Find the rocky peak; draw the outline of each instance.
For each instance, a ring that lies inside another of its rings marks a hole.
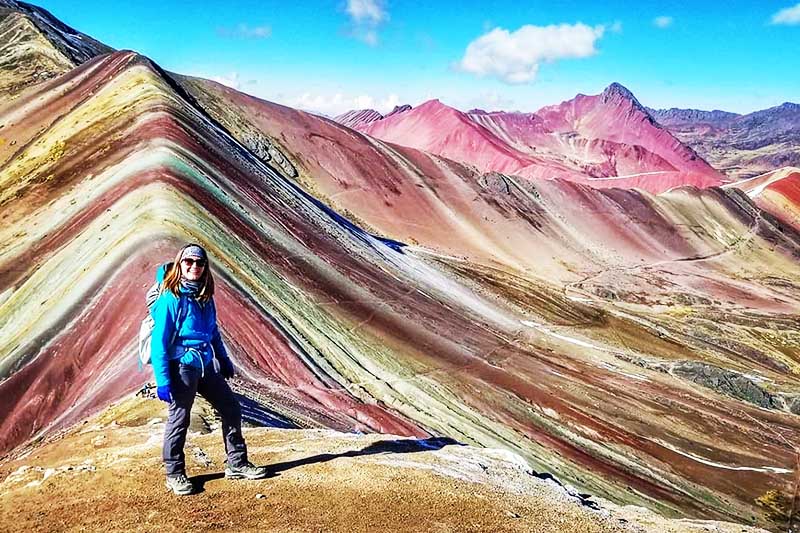
[[[375,121],[381,120],[385,117],[376,110],[372,109],[361,109],[348,111],[333,118],[335,121],[350,128],[358,128],[359,126],[363,126]]]
[[[646,116],[649,121],[658,127],[658,125],[644,106],[637,99],[630,90],[615,81],[607,87],[600,95],[601,102],[605,104],[622,104],[629,103],[632,109],[640,112]]]
[[[603,101],[605,102],[613,100],[630,100],[640,107],[642,107],[631,91],[622,85],[616,82],[614,82],[607,87],[600,95]]]
[[[706,123],[718,126],[724,125],[741,116],[740,114],[720,110],[704,111],[706,110],[673,108],[667,109],[655,109],[647,108],[647,111],[661,124],[667,126],[679,124],[696,123]]]
[[[402,105],[398,105],[394,107],[392,111],[385,115],[384,118],[411,110],[413,106],[406,104]]]
[[[0,0],[0,13],[16,12],[21,14],[31,22],[48,42],[76,66],[96,56],[114,51],[114,49],[84,34],[65,24],[55,17],[48,11],[37,6],[13,0]]]
[[[436,98],[425,101],[417,107],[418,109],[423,108],[440,108],[449,107],[444,104],[437,98]]]

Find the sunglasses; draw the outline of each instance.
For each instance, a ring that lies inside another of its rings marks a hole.
[[[186,258],[182,260],[182,264],[183,263],[190,267],[196,264],[199,267],[204,267],[206,262],[204,259],[196,259]]]

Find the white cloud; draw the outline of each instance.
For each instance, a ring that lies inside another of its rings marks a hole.
[[[389,94],[386,98],[376,105],[376,109],[383,114],[385,114],[393,110],[396,106],[400,105],[399,96],[395,94]]]
[[[800,2],[794,6],[785,8],[779,11],[772,16],[771,21],[772,24],[781,25],[796,25],[800,24]]]
[[[374,100],[371,96],[367,95],[359,95],[353,98],[354,104],[354,109],[363,109],[372,108],[374,105]]]
[[[348,0],[346,10],[351,20],[351,26],[346,34],[362,41],[370,46],[377,46],[379,39],[377,29],[390,18],[382,0]]]
[[[526,25],[513,32],[500,28],[496,28],[472,41],[467,47],[464,56],[457,66],[460,70],[478,75],[479,77],[494,76],[507,83],[514,84],[529,83],[534,81],[541,62],[552,62],[562,59],[587,57],[596,54],[595,43],[604,34],[605,26],[591,27],[581,23],[572,25],[566,24],[543,26]]]
[[[353,20],[358,23],[364,23],[379,24],[387,19],[388,15],[381,1],[377,0],[348,0],[346,10]]]
[[[622,28],[623,26],[621,21],[617,20],[609,27],[609,31],[613,33],[620,33],[622,32]]]
[[[256,39],[262,39],[270,37],[272,33],[271,25],[263,25],[252,27],[246,24],[242,23],[233,28],[228,28],[222,27],[217,29],[217,34],[222,37],[230,37]]]
[[[294,108],[321,114],[333,117],[348,111],[356,109],[374,109],[383,114],[387,113],[400,103],[399,95],[390,94],[380,100],[368,94],[352,95],[345,95],[341,93],[336,93],[332,95],[306,93],[281,99],[280,103]]]
[[[672,25],[673,21],[673,17],[669,16],[659,16],[653,19],[653,23],[656,27],[664,29]]]
[[[238,90],[242,90],[243,83],[238,72],[231,72],[227,74],[220,76],[213,76],[209,78],[213,81],[217,82],[234,89]],[[250,80],[249,84],[251,82],[254,80]]]

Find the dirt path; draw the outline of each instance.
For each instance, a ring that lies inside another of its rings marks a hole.
[[[190,434],[186,447],[188,472],[199,492],[191,496],[178,497],[165,490],[159,450],[164,423],[146,413],[156,402],[133,398],[20,457],[0,464],[0,532],[40,531],[158,531],[162,533],[182,531],[359,532],[559,532],[600,533],[655,531],[703,531],[711,522],[697,526],[663,519],[649,512],[616,508],[600,501],[594,510],[553,482],[534,476],[521,458],[506,451],[474,448],[445,439],[402,439],[387,435],[355,435],[325,430],[245,429],[252,462],[271,466],[271,477],[260,481],[224,480],[223,447],[219,432]],[[712,524],[716,531],[749,531],[741,526]]]

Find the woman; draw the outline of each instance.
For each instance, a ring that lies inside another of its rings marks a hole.
[[[166,468],[166,486],[176,494],[184,495],[193,493],[193,487],[186,475],[184,448],[195,393],[199,393],[221,414],[223,435],[227,457],[226,478],[260,479],[267,476],[267,468],[255,466],[248,461],[246,448],[241,429],[241,412],[239,404],[225,380],[233,376],[234,370],[218,330],[214,300],[214,281],[209,268],[206,250],[196,244],[188,244],[179,251],[174,263],[162,265],[156,275],[161,291],[151,310],[154,321],[151,344],[151,357],[157,388],[158,398],[169,404],[167,421],[164,434],[163,457]]]

